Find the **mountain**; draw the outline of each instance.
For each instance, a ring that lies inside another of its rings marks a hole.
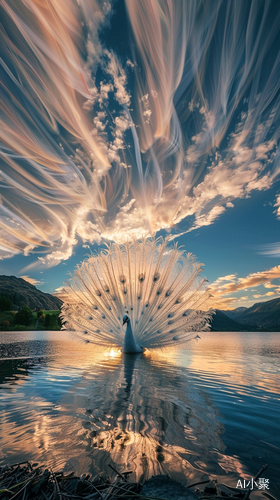
[[[233,310],[223,310],[223,314],[224,313],[230,318],[234,320],[238,320],[237,319],[241,314],[247,310],[247,308],[245,307],[239,307]]]
[[[223,311],[223,313],[227,315],[229,319],[233,319],[242,326],[242,329],[251,330],[276,331],[280,331],[280,298],[276,298],[265,302],[256,303],[252,307],[248,308],[238,308],[232,311]]]
[[[228,317],[223,311],[217,309],[213,315],[212,317],[211,324],[211,331],[240,331],[244,330],[244,326]]]
[[[43,292],[39,290],[33,285],[24,280],[24,279],[13,276],[8,276],[0,275],[0,295],[5,295],[10,297],[14,305],[20,307],[27,305],[32,309],[56,310],[60,309],[62,302],[60,299],[50,294]]]

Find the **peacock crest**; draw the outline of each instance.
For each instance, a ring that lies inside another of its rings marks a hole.
[[[186,341],[195,337],[197,332],[208,329],[209,312],[205,308],[210,295],[206,285],[207,280],[199,278],[202,268],[193,255],[187,254],[176,245],[168,247],[168,237],[166,238],[135,240],[121,244],[113,243],[98,254],[93,254],[77,267],[72,278],[64,289],[64,301],[61,316],[68,329],[74,331],[79,337],[96,344],[123,347],[125,333],[122,321],[124,313],[128,314],[135,341],[140,345],[150,348],[161,348]]]

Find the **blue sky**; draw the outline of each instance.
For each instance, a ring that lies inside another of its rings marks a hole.
[[[35,0],[27,0],[25,6],[14,0],[2,2],[3,38],[1,59],[0,206],[0,273],[25,277],[43,291],[52,292],[59,288],[91,249],[96,250],[106,242],[123,241],[127,238],[168,234],[205,264],[205,273],[213,289],[217,306],[224,309],[251,305],[256,302],[280,297],[280,174],[279,136],[280,132],[280,29],[280,5],[274,1],[220,2],[177,1],[170,4],[157,0],[139,2],[75,0],[63,0],[42,6]]]

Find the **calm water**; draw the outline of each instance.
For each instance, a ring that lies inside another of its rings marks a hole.
[[[279,465],[280,458],[280,416],[279,409],[280,379],[279,375],[280,333],[207,333],[186,349],[165,354],[158,352],[145,355],[122,356],[114,352],[97,351],[93,345],[81,343],[66,332],[0,332],[0,405],[1,411],[0,442],[0,464],[31,460],[80,473],[88,471],[94,474],[103,470],[110,472],[107,464],[115,464],[120,471],[134,470],[134,479],[141,480],[157,473],[168,473],[174,478],[189,483],[205,479],[209,474],[234,487],[239,479],[251,479],[265,463],[271,464],[262,476],[269,479],[270,492],[280,499]]]

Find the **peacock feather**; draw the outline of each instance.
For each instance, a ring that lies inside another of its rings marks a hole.
[[[123,347],[125,332],[122,322],[124,314],[128,315],[135,340],[138,344],[147,348],[161,348],[187,341],[196,336],[197,332],[208,329],[209,313],[206,309],[206,302],[211,295],[205,285],[208,280],[199,278],[202,268],[193,255],[185,252],[176,245],[168,246],[168,238],[136,240],[121,244],[113,243],[99,253],[91,255],[79,265],[64,290],[64,301],[61,316],[67,327],[83,339],[99,345]]]

